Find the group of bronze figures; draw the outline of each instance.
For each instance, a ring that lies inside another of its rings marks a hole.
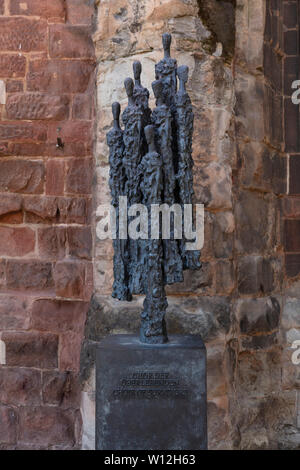
[[[188,66],[177,67],[177,61],[170,57],[171,35],[166,33],[163,37],[164,58],[155,66],[156,81],[151,84],[156,101],[156,107],[152,112],[149,106],[149,91],[141,85],[141,62],[133,63],[134,81],[128,77],[124,83],[129,103],[122,115],[124,130],[120,126],[120,104],[116,102],[112,106],[114,121],[113,128],[107,133],[107,141],[110,151],[110,185],[113,204],[119,221],[119,196],[126,196],[128,208],[134,204],[142,204],[149,209],[149,231],[151,223],[150,209],[152,204],[178,204],[182,207],[187,204],[192,204],[193,190],[193,177],[192,142],[194,117],[190,98],[186,90],[186,85],[188,78]],[[184,237],[178,240],[174,238],[174,229],[171,224],[170,239],[151,239],[150,232],[148,239],[121,239],[117,236],[114,242],[114,274],[113,297],[122,300],[130,301],[133,294],[146,294],[141,320],[141,329],[140,338],[142,342],[152,344],[164,343],[168,340],[165,322],[165,315],[167,304],[165,285],[183,281],[183,270],[201,268],[199,251],[186,251]]]

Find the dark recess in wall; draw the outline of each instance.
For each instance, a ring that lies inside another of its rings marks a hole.
[[[235,16],[236,0],[198,0],[199,10],[199,16],[204,24],[209,30],[211,33],[211,37],[204,42],[203,47],[211,54],[215,52],[216,46],[219,41],[223,46],[223,56],[225,60],[230,62],[233,58],[235,47]]]

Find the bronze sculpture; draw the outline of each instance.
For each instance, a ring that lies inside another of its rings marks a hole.
[[[135,204],[143,204],[147,207],[149,218],[148,240],[138,239],[114,240],[114,280],[113,296],[121,300],[131,300],[133,294],[146,294],[142,316],[140,339],[143,343],[158,344],[167,342],[165,315],[167,305],[165,285],[183,281],[183,269],[200,269],[199,251],[186,251],[185,246],[185,239],[176,240],[174,233],[174,214],[170,219],[170,238],[162,240],[161,229],[159,239],[152,239],[150,234],[151,214],[151,205],[167,204],[168,206],[179,205],[183,209],[186,204],[192,204],[193,190],[193,178],[192,141],[194,117],[190,98],[186,90],[186,83],[188,79],[188,66],[177,67],[177,61],[170,56],[171,34],[165,33],[163,37],[164,58],[155,66],[156,81],[152,85],[157,107],[151,112],[148,105],[149,91],[141,85],[141,62],[135,62],[133,68],[135,82],[130,78],[125,79],[125,87],[128,98],[128,105],[122,115],[124,130],[122,131],[119,124],[120,106],[117,102],[113,104],[114,127],[107,135],[107,140],[110,150],[110,185],[112,196],[112,205],[116,208],[118,221],[118,196],[127,196],[128,206]],[[177,92],[177,83],[178,77],[180,84]]]

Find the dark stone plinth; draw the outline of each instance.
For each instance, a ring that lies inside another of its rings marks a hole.
[[[200,336],[173,336],[167,344],[149,345],[140,342],[139,338],[133,335],[115,335],[107,338],[100,343],[97,353],[96,440],[96,449],[101,450],[195,450],[207,448],[206,362],[206,350]]]

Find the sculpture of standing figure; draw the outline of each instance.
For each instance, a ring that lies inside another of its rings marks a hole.
[[[187,66],[180,66],[177,71],[180,84],[179,90],[175,97],[176,111],[177,144],[178,152],[178,169],[177,176],[179,187],[179,196],[182,207],[186,204],[192,204],[194,192],[193,187],[193,171],[192,144],[194,117],[191,100],[186,90],[186,84],[188,80],[189,70]],[[197,251],[185,251],[185,242],[184,238],[181,242],[182,256],[185,269],[197,269],[201,267],[199,259],[201,253]]]
[[[128,207],[143,203],[147,208],[149,236],[147,240],[133,239],[116,241],[115,246],[114,269],[115,279],[113,295],[121,300],[131,300],[132,294],[146,294],[143,311],[141,315],[141,341],[150,344],[160,344],[167,341],[165,317],[167,305],[165,285],[183,281],[183,269],[197,269],[201,267],[199,260],[200,252],[186,250],[186,239],[174,240],[175,218],[171,212],[170,223],[170,239],[162,239],[162,228],[157,226],[156,237],[152,239],[151,229],[155,220],[151,220],[153,205],[161,210],[162,203],[168,210],[172,206],[181,209],[186,205],[192,204],[193,190],[193,178],[192,141],[194,117],[190,98],[186,90],[186,83],[188,79],[188,67],[182,66],[177,69],[177,61],[170,56],[171,34],[163,34],[164,58],[155,66],[156,80],[152,85],[156,101],[156,107],[153,111],[152,116],[148,105],[149,91],[141,85],[141,64],[137,61],[133,66],[135,82],[130,78],[125,79],[125,87],[128,98],[128,105],[122,115],[125,131],[120,130],[119,121],[120,108],[118,103],[113,105],[114,127],[108,134],[107,140],[110,148],[110,182],[113,205],[118,208],[117,198],[121,195],[127,196]],[[181,85],[177,93],[177,75]]]
[[[124,125],[123,142],[124,140],[124,155],[123,162],[125,170],[126,180],[125,191],[128,207],[141,202],[141,198],[140,183],[138,175],[138,166],[142,157],[144,148],[143,143],[143,112],[141,108],[137,106],[134,100],[134,83],[131,78],[127,78],[124,83],[128,99],[128,105],[123,113],[122,118]],[[140,260],[139,251],[140,253],[140,240],[129,240],[130,266],[129,270],[130,274],[129,286],[132,294],[141,294],[144,292],[143,283],[143,266]]]
[[[175,173],[173,160],[172,141],[172,117],[170,109],[163,103],[163,84],[161,80],[156,80],[152,85],[153,90],[156,100],[156,107],[153,111],[152,116],[152,121],[155,128],[155,137],[157,149],[163,160],[163,202],[171,207],[175,202]],[[164,254],[164,278],[165,284],[171,284],[183,281],[183,266],[178,247],[177,240],[174,240],[174,217],[171,213],[170,225],[170,240],[163,240]]]
[[[163,84],[163,101],[171,110],[173,113],[175,106],[175,97],[177,90],[177,60],[172,58],[170,52],[172,37],[169,33],[165,33],[162,38],[163,44],[164,53],[164,57],[155,67],[156,80],[161,79]]]
[[[164,316],[165,317],[167,302],[164,285],[163,274],[163,254],[162,239],[151,239],[151,204],[159,204],[162,202],[163,180],[163,164],[161,156],[156,151],[153,126],[146,126],[145,133],[149,149],[148,153],[143,158],[140,165],[140,173],[144,175],[141,185],[141,189],[143,196],[143,204],[148,208],[149,232],[150,236],[147,242],[147,273],[146,296],[144,303],[144,309],[141,315],[141,341],[145,343],[158,344],[168,342]]]
[[[110,178],[109,183],[112,196],[112,204],[116,211],[116,239],[113,240],[114,254],[114,280],[112,296],[120,300],[131,300],[132,297],[129,290],[129,283],[128,260],[126,255],[127,251],[126,247],[127,243],[127,240],[119,240],[119,197],[125,195],[125,173],[123,163],[124,146],[123,137],[123,132],[120,127],[120,104],[116,101],[112,106],[113,120],[113,129],[110,130],[107,135],[107,141],[110,151],[109,155],[110,171]]]

